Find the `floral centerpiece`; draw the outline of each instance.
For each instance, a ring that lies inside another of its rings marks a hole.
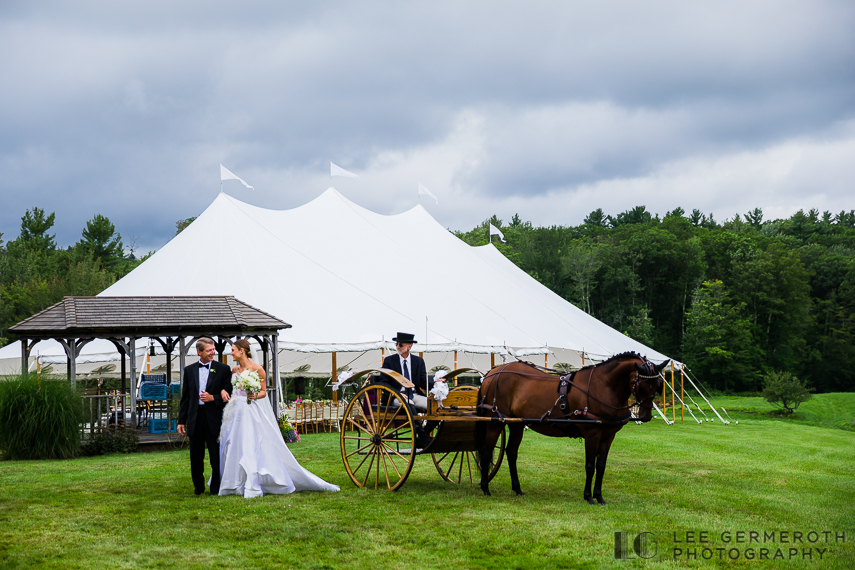
[[[287,413],[286,413],[281,417],[279,418],[278,423],[282,436],[286,443],[294,443],[300,441],[300,436],[297,431],[290,423]]]
[[[247,404],[251,404],[252,400],[250,396],[260,393],[262,386],[262,382],[260,377],[254,370],[243,370],[232,383],[234,388],[235,387],[242,390],[247,394]]]

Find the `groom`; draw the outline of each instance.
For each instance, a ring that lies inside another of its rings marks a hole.
[[[220,460],[218,440],[222,421],[223,409],[229,397],[223,398],[221,393],[224,389],[229,396],[232,392],[231,370],[227,365],[214,361],[216,350],[213,339],[204,337],[197,340],[196,347],[200,362],[186,366],[184,370],[184,383],[180,401],[177,430],[180,435],[187,435],[190,440],[191,477],[196,495],[201,495],[205,490],[204,467],[205,450],[207,446],[212,473],[210,488],[211,495],[218,495],[220,483]]]

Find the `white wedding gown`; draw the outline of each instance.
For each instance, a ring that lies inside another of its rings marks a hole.
[[[266,398],[247,404],[245,392],[235,388],[232,396],[225,408],[220,435],[220,464],[222,474],[219,495],[237,494],[249,498],[270,494],[285,494],[297,491],[340,491],[339,487],[326,482],[302,467],[293,456],[284,441],[270,403]]]

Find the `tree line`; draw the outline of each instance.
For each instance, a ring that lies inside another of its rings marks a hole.
[[[17,238],[6,243],[0,232],[0,347],[18,338],[7,332],[8,327],[49,307],[69,295],[87,296],[98,294],[129,272],[145,258],[136,258],[133,246],[126,251],[121,236],[107,217],[97,214],[84,225],[79,242],[66,248],[58,247],[52,229],[56,219],[55,213],[46,214],[43,209],[35,207],[25,213],[21,220],[20,232]]]
[[[507,225],[494,216],[468,232],[454,233],[472,246],[488,243],[490,223],[502,230],[507,243],[494,245],[520,268],[578,308],[644,344],[686,363],[695,374],[714,389],[731,392],[760,392],[764,375],[783,370],[808,380],[818,392],[855,390],[855,211],[820,214],[817,210],[799,211],[787,219],[764,220],[761,208],[720,222],[696,209],[689,215],[680,207],[660,217],[641,205],[612,217],[597,208],[578,226],[535,227],[515,215]]]
[[[454,233],[472,246],[488,243],[489,223],[501,228],[508,243],[495,243],[499,250],[524,271],[579,308],[634,339],[684,362],[706,383],[719,390],[734,392],[760,392],[764,375],[783,370],[810,381],[818,392],[855,390],[855,210],[836,214],[799,211],[788,219],[764,220],[760,208],[719,223],[696,209],[689,215],[680,207],[660,217],[639,206],[612,217],[597,208],[578,226],[536,227],[515,215],[507,225],[494,215],[470,231]],[[21,218],[20,235],[6,244],[0,232],[0,346],[17,339],[5,329],[70,295],[96,295],[144,261],[122,243],[122,238],[108,218],[99,214],[87,222],[77,243],[62,249],[51,232],[56,215],[34,207]],[[176,235],[192,222],[193,218],[176,222]]]

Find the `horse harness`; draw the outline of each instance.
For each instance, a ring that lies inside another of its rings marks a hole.
[[[644,359],[644,373],[638,371],[632,383],[631,392],[636,401],[630,405],[616,407],[602,401],[590,394],[590,387],[596,365],[588,367],[589,372],[587,390],[572,381],[575,375],[585,369],[575,371],[559,377],[558,396],[553,406],[538,419],[525,423],[587,423],[591,422],[607,424],[619,424],[624,425],[634,419],[631,412],[624,416],[616,417],[604,417],[589,411],[588,400],[593,399],[598,403],[614,410],[630,410],[634,407],[654,398],[653,394],[641,400],[638,399],[638,391],[640,384],[640,379],[658,379],[659,375],[653,363],[648,360]],[[569,394],[573,386],[586,395],[586,404],[584,408],[570,411]],[[498,394],[498,381],[496,381],[492,405],[484,403],[479,403],[478,407],[495,413],[503,420],[504,416],[496,406]],[[563,413],[564,418],[549,418],[557,405]],[[510,363],[506,363],[497,372],[489,374],[484,379],[492,375],[500,375]],[[521,361],[540,371],[541,367],[529,362]],[[518,373],[518,375],[535,377],[532,375]]]

